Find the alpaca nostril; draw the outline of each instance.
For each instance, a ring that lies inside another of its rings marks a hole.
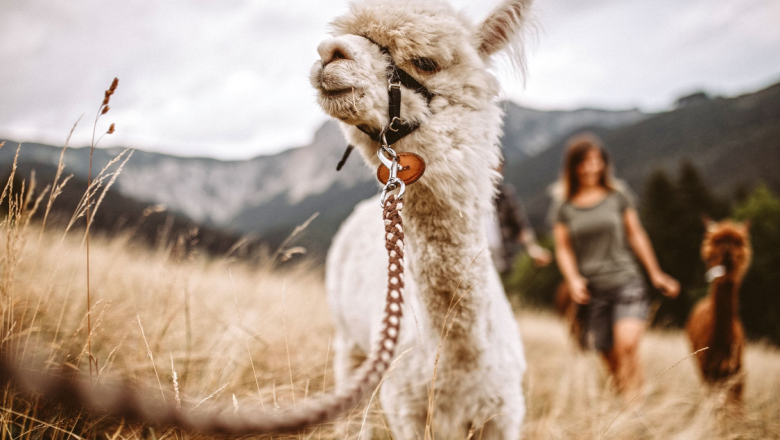
[[[330,55],[322,60],[323,64],[323,67],[333,62],[340,60],[351,60],[352,58],[348,55],[347,51],[342,48],[337,47],[330,51]]]
[[[335,39],[331,39],[324,42],[317,48],[320,55],[322,64],[323,67],[335,61],[342,60],[352,60],[353,57],[349,49],[341,42]]]
[[[347,59],[347,57],[340,49],[336,49],[333,53],[331,58],[331,62],[340,59]]]

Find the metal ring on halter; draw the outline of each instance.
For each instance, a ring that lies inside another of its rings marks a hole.
[[[389,196],[390,192],[396,189],[400,189],[396,197],[399,200],[404,196],[406,184],[402,180],[396,177],[394,177],[390,179],[389,178],[387,184],[382,191],[380,201],[381,206],[384,207],[388,196]]]
[[[388,126],[388,129],[394,132],[398,132],[399,129],[394,128],[394,124],[397,122],[401,124],[405,123],[404,122],[402,119],[396,116],[394,116],[390,122]]]

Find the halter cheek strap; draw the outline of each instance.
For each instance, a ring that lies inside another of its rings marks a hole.
[[[365,126],[356,127],[376,142],[383,143],[386,139],[386,146],[390,146],[419,128],[419,124],[401,119],[401,85],[406,88],[425,97],[428,105],[436,95],[405,71],[397,66],[387,48],[380,45],[369,38],[363,37],[379,47],[382,52],[387,55],[390,61],[387,71],[388,87],[388,125],[380,130]],[[354,146],[349,144],[337,166],[337,172],[344,166]]]

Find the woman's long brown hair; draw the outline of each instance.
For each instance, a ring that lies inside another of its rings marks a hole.
[[[577,172],[577,168],[584,160],[587,153],[594,149],[598,150],[605,165],[604,171],[599,182],[603,187],[612,190],[616,189],[613,180],[612,175],[611,160],[600,139],[595,135],[590,133],[576,135],[568,140],[566,146],[566,153],[564,159],[561,179],[564,190],[565,199],[569,200],[576,195],[580,188],[579,178]]]

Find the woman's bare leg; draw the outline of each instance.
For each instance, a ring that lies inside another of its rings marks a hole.
[[[629,401],[634,398],[644,384],[644,374],[639,355],[639,345],[646,326],[644,320],[637,318],[624,318],[617,321],[613,326],[614,344],[612,353],[616,366],[616,372],[615,379],[618,390],[625,401]]]

